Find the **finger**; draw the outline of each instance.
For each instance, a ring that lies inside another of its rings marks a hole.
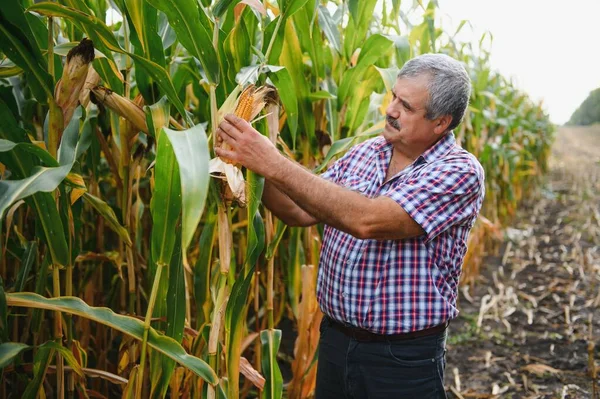
[[[235,126],[240,130],[242,130],[248,126],[249,126],[248,122],[241,118],[235,115],[230,113],[225,115],[225,120],[231,124]]]
[[[226,150],[221,147],[217,147],[216,149],[215,147],[215,154],[220,157],[223,157],[229,159],[233,161],[237,161],[236,154],[235,152],[230,150]]]
[[[218,130],[218,135],[221,139],[223,141],[227,143],[233,147],[235,146],[236,142],[235,138],[233,137],[227,132],[221,129]]]
[[[236,126],[225,120],[219,125],[219,127],[223,132],[227,134],[235,140],[238,138],[241,133],[241,132]]]

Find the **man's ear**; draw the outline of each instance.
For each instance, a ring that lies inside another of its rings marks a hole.
[[[444,133],[448,130],[448,128],[452,121],[452,116],[450,115],[444,115],[436,119],[435,123],[434,132],[435,134],[440,135]]]

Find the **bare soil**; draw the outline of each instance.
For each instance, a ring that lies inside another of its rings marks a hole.
[[[600,125],[584,128],[563,127],[558,129],[551,160],[551,167],[542,190],[519,210],[513,224],[506,232],[504,242],[498,254],[490,254],[482,267],[482,273],[474,287],[463,287],[459,301],[460,315],[450,326],[445,383],[449,398],[600,398],[600,341],[600,204]],[[599,369],[593,379],[594,369]]]

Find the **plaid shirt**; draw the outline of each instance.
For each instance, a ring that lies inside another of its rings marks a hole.
[[[392,146],[382,137],[371,139],[354,147],[325,172],[321,177],[371,198],[386,196],[397,202],[425,231],[426,235],[400,240],[359,239],[329,226],[325,225],[318,276],[317,296],[322,311],[335,320],[381,334],[394,334],[430,328],[456,317],[458,313],[456,306],[457,290],[469,232],[479,213],[484,195],[484,171],[475,157],[457,145],[454,134],[450,132],[389,181],[383,183],[392,155]]]

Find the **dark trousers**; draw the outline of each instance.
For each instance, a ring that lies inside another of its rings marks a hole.
[[[446,330],[439,334],[407,340],[380,342],[358,342],[332,326],[332,322],[324,316],[320,329],[320,334],[316,390],[316,399],[336,399],[340,398],[355,399],[380,399],[384,398],[397,399],[437,399],[446,398],[444,383]]]

